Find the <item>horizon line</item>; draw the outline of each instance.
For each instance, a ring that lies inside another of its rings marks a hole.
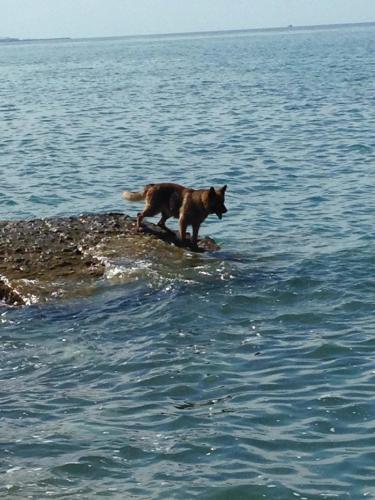
[[[277,32],[312,29],[321,29],[340,28],[360,26],[375,26],[375,21],[364,21],[360,22],[330,23],[326,24],[298,25],[294,25],[254,28],[238,28],[218,29],[194,31],[169,32],[120,35],[104,35],[82,36],[67,36],[45,37],[35,37],[21,38],[10,36],[4,36],[0,37],[0,42],[9,42],[48,41],[65,41],[101,39],[139,38],[152,37],[170,37],[177,36],[206,35],[238,33],[255,32]]]

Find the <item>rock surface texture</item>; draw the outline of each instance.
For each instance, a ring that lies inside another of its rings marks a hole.
[[[132,244],[139,245],[140,239],[143,245],[155,245],[155,238],[180,247],[190,248],[188,241],[184,246],[175,233],[164,230],[154,224],[146,223],[141,234],[135,230],[135,219],[120,213],[108,213],[58,218],[51,218],[16,221],[0,221],[0,301],[10,305],[23,305],[38,302],[45,302],[56,296],[81,294],[83,289],[87,290],[105,271],[105,263],[98,249],[106,248],[112,257],[126,257]],[[220,249],[213,240],[207,237],[199,240],[200,251],[214,251]]]

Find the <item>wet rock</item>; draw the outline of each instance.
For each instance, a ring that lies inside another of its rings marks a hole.
[[[11,285],[6,282],[5,279],[0,279],[0,299],[6,303],[12,305],[25,305],[25,301],[24,300],[15,289],[12,289]]]
[[[17,221],[0,221],[0,300],[8,304],[19,305],[48,300],[65,293],[74,294],[80,287],[89,288],[93,282],[104,274],[105,264],[96,249],[104,244],[108,247],[116,240],[116,256],[125,257],[130,245],[118,245],[119,238],[133,242],[140,238],[148,238],[151,247],[155,238],[180,247],[182,246],[195,250],[188,244],[183,245],[174,231],[166,231],[151,223],[145,223],[142,233],[136,231],[134,218],[118,213],[83,215],[75,217],[52,218]],[[207,238],[199,240],[200,251],[214,251],[219,249],[214,240]]]

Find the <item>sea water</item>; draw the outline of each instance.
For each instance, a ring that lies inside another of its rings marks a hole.
[[[293,32],[22,43],[0,44],[0,219],[13,219],[112,211],[135,214],[140,207],[121,200],[122,189],[137,190],[150,181],[174,181],[194,188],[227,185],[227,212],[221,221],[210,215],[200,232],[214,238],[223,248],[214,254],[196,255],[159,244],[113,266],[87,295],[16,309],[0,308],[0,498],[229,499],[350,498],[375,497],[375,320],[374,316],[375,228],[375,28],[297,31]]]

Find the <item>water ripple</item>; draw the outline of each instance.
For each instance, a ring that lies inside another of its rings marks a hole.
[[[138,498],[249,498],[354,499],[375,496],[373,396],[375,382],[373,320],[374,223],[373,170],[374,157],[373,70],[374,29],[353,30],[159,39],[57,42],[3,46],[0,115],[0,212],[3,219],[122,210],[135,214],[136,206],[124,205],[120,195],[124,188],[137,189],[151,180],[173,180],[196,187],[228,183],[228,213],[222,222],[209,217],[200,230],[219,241],[224,250],[203,257],[161,244],[138,246],[127,259],[115,259],[103,245],[94,250],[106,265],[106,273],[85,298],[67,298],[45,305],[0,309],[0,419],[1,423],[0,496],[6,498],[89,497]]]

